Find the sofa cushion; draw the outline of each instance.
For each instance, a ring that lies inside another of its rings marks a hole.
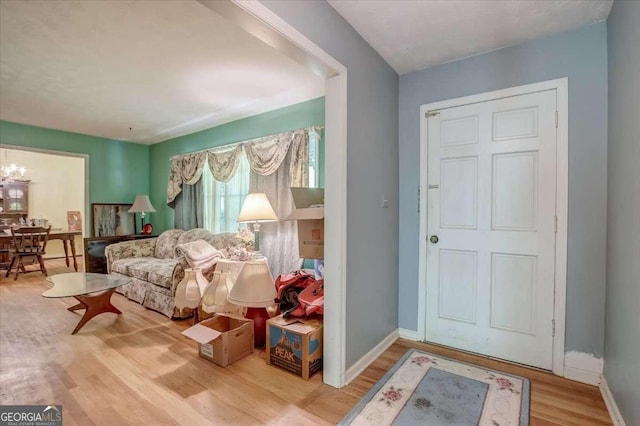
[[[148,281],[154,284],[160,285],[160,286],[165,288],[170,289],[172,285],[173,275],[175,269],[179,262],[179,260],[175,259],[165,259],[163,262],[159,262],[157,266],[153,266],[149,271],[148,276]]]
[[[156,243],[155,252],[155,257],[162,259],[174,259],[174,249],[180,236],[181,236],[186,232],[179,229],[171,229],[163,232],[158,238]]]
[[[161,259],[149,257],[131,258],[117,260],[112,263],[112,271],[160,286],[166,288],[171,288],[173,273],[175,268],[179,261],[175,259]]]
[[[234,249],[240,247],[244,248],[244,245],[236,233],[228,233],[214,234],[205,229],[200,228],[196,228],[184,232],[178,239],[177,244],[183,244],[199,240],[203,240],[205,241],[218,250],[222,252],[225,257],[230,257],[230,249]]]
[[[115,272],[122,275],[130,276],[129,271],[129,265],[133,264],[139,261],[143,261],[148,258],[141,257],[136,258],[129,258],[119,259],[112,262],[111,268],[111,272]]]

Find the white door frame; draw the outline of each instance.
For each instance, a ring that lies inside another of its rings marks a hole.
[[[2,144],[2,149],[8,149],[25,151],[45,154],[49,154],[68,157],[79,158],[83,160],[84,178],[83,205],[84,203],[83,213],[85,220],[82,226],[82,236],[84,237],[91,234],[88,217],[89,219],[91,217],[90,194],[90,168],[89,154],[86,154],[35,147],[18,145]]]
[[[247,31],[267,44],[302,62],[310,69],[326,79],[325,100],[325,163],[331,165],[331,173],[325,174],[325,279],[330,285],[325,287],[323,363],[323,379],[326,384],[339,388],[345,386],[346,354],[346,261],[347,156],[347,68],[268,8],[258,1],[244,0],[231,0],[237,7],[235,11],[226,8],[225,2],[206,0],[198,0],[203,4],[228,18]]]
[[[556,163],[556,201],[557,231],[555,237],[555,274],[554,307],[555,333],[553,339],[553,361],[552,368],[553,374],[564,376],[566,293],[567,261],[568,166],[568,77],[554,80],[520,86],[422,105],[420,109],[420,202],[419,245],[418,309],[417,338],[423,342],[426,338],[426,293],[427,289],[426,274],[427,204],[428,191],[426,190],[428,183],[428,129],[425,113],[434,111],[509,97],[555,89],[557,98]]]

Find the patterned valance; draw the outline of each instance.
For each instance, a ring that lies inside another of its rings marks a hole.
[[[252,170],[259,175],[270,175],[279,168],[287,153],[291,144],[293,138],[300,135],[304,131],[289,132],[262,138],[247,144],[244,147],[247,158]]]
[[[171,166],[167,192],[167,204],[173,208],[175,199],[182,190],[182,184],[188,184],[192,185],[198,182],[202,175],[204,166],[206,162],[213,176],[216,181],[227,182],[235,175],[242,155],[246,155],[252,171],[257,174],[265,176],[274,173],[281,165],[289,150],[292,149],[292,160],[290,166],[290,173],[292,177],[292,182],[303,181],[308,174],[309,134],[309,129],[300,129],[264,137],[240,143],[232,148],[226,147],[177,156],[171,159]]]
[[[183,180],[183,183],[187,184],[192,185],[196,183],[200,180],[205,162],[206,158],[206,152],[196,153],[187,155],[182,158],[182,171],[181,175]]]
[[[235,174],[242,155],[242,146],[240,146],[224,151],[207,151],[209,168],[215,180],[222,182],[228,182]]]

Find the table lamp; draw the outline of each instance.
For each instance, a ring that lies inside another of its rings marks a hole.
[[[265,193],[249,193],[245,199],[238,220],[239,223],[253,223],[253,229],[255,236],[255,253],[254,258],[259,258],[263,256],[259,253],[260,248],[259,244],[260,238],[260,224],[266,222],[273,222],[278,220],[273,208],[270,203]]]
[[[157,212],[151,203],[148,195],[137,195],[134,202],[128,213],[141,213],[141,234],[151,234],[152,230],[151,223],[145,228],[145,212]]]
[[[270,318],[266,308],[274,304],[277,296],[274,281],[268,266],[267,260],[263,258],[246,262],[243,267],[228,296],[229,302],[241,306],[248,307],[245,317],[254,321],[254,347],[261,347],[265,345],[266,335],[266,321]]]

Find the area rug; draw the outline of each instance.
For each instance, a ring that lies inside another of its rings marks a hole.
[[[414,349],[408,351],[344,418],[339,425],[488,425],[492,426],[521,425],[529,425],[530,386],[528,379],[453,360]]]

